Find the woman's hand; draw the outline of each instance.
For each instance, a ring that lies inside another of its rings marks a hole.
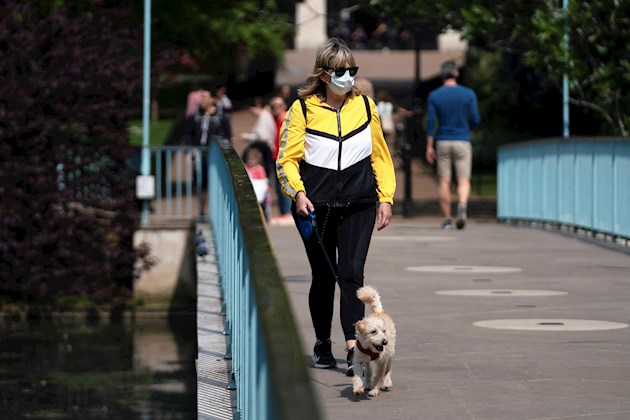
[[[380,230],[388,226],[390,223],[392,215],[392,204],[383,202],[379,204],[378,212],[377,217],[377,230],[381,231]]]
[[[296,210],[298,214],[302,216],[307,217],[309,211],[314,212],[314,206],[303,191],[299,191],[296,196]]]

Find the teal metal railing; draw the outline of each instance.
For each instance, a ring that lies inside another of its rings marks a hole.
[[[498,154],[497,216],[500,221],[519,220],[550,223],[575,229],[581,229],[610,237],[613,241],[630,239],[630,138],[572,138],[540,140],[502,146]]]
[[[310,381],[300,340],[294,320],[287,292],[268,238],[265,223],[252,186],[240,158],[228,142],[214,139],[208,147],[166,146],[150,148],[151,164],[155,178],[155,197],[151,202],[150,221],[193,219],[210,222],[214,236],[224,308],[227,347],[226,358],[232,359],[229,386],[236,388],[237,402],[234,418],[248,420],[294,419],[315,420],[320,418],[319,409]]]
[[[197,218],[201,221],[207,221],[207,209],[205,205],[207,200],[208,170],[208,159],[209,151],[208,147],[178,146],[151,146],[149,149],[150,163],[155,179],[155,198],[150,201],[150,213],[147,219],[155,221]]]
[[[209,215],[216,247],[226,318],[225,331],[228,335],[227,357],[232,359],[231,385],[236,387],[237,405],[234,417],[238,419],[320,419],[319,410],[311,385],[300,340],[283,279],[280,273],[271,247],[263,217],[252,187],[241,160],[228,143],[212,142],[208,154]]]

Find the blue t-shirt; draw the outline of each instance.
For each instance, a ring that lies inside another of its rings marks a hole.
[[[435,140],[470,140],[470,129],[476,126],[480,123],[480,117],[477,102],[477,98],[475,93],[472,89],[459,85],[453,85],[451,86],[442,86],[429,93],[428,100],[427,134],[434,136]],[[436,131],[436,123],[439,123]]]

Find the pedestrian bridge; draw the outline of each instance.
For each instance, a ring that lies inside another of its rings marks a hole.
[[[502,148],[499,157],[498,221],[476,221],[473,213],[465,230],[446,232],[438,229],[439,217],[405,218],[396,215],[391,226],[374,234],[366,269],[366,281],[382,291],[384,308],[395,317],[399,336],[393,377],[394,388],[374,401],[352,395],[350,381],[343,373],[345,356],[337,313],[333,321],[333,351],[340,363],[339,370],[317,370],[307,368],[313,337],[307,301],[310,272],[299,237],[293,227],[265,225],[241,161],[229,145],[214,141],[205,153],[207,196],[195,195],[196,188],[183,186],[180,200],[203,201],[195,214],[181,212],[176,217],[201,217],[199,223],[212,244],[209,257],[197,260],[198,294],[198,410],[200,419],[314,419],[333,418],[442,419],[626,418],[630,417],[630,355],[627,302],[630,297],[630,188],[630,143],[626,140],[579,139],[532,142]],[[174,217],[154,210],[167,208],[156,201],[152,218]]]

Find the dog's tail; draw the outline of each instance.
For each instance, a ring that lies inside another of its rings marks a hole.
[[[372,312],[377,313],[383,312],[383,308],[381,302],[379,293],[375,287],[367,285],[358,289],[356,293],[358,298],[370,308]]]

